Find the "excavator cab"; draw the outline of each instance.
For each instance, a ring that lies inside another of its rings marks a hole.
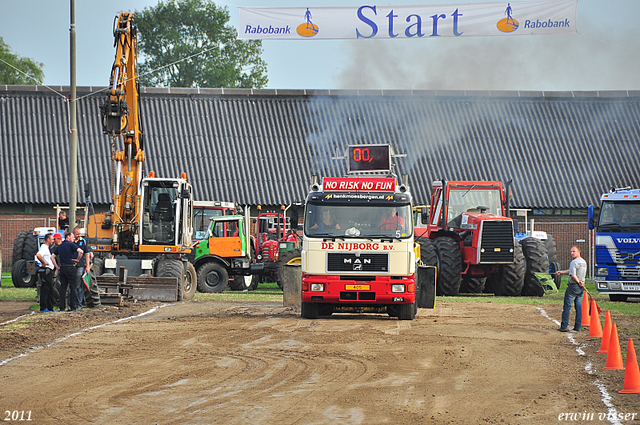
[[[142,194],[141,198],[143,215],[142,219],[141,234],[142,245],[186,246],[190,246],[192,233],[192,186],[183,179],[169,179],[147,178],[142,181]]]

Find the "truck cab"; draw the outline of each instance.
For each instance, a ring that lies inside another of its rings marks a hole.
[[[610,192],[601,195],[600,212],[598,219],[594,218],[594,208],[589,206],[589,229],[595,229],[595,281],[597,290],[601,293],[608,295],[611,301],[626,301],[628,297],[640,297],[640,189],[618,189],[612,188]]]

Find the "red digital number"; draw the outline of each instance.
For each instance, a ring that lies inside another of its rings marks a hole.
[[[373,159],[370,155],[370,153],[369,148],[359,149],[361,148],[355,148],[353,151],[353,157],[354,161],[359,162],[361,161],[366,162],[371,162],[374,160]]]

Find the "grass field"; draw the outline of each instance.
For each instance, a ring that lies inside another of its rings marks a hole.
[[[498,297],[491,294],[468,294],[452,297],[441,297],[437,299],[452,302],[481,302],[537,305],[562,304],[566,285],[566,276],[564,279],[561,291],[546,294],[542,297]],[[195,296],[197,300],[251,301],[282,301],[283,295],[276,283],[263,283],[254,291],[244,292],[227,290],[221,293],[207,294],[197,292]],[[630,298],[628,302],[610,302],[608,296],[598,294],[593,283],[589,283],[586,288],[594,297],[603,311],[609,310],[613,313],[635,316],[640,316],[640,298]],[[17,301],[28,301],[37,302],[36,288],[15,288],[9,275],[3,275],[0,290],[0,300]]]

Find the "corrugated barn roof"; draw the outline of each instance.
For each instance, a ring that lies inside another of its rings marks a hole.
[[[313,173],[322,176],[345,175],[346,161],[332,158],[342,155],[349,144],[390,143],[398,154],[396,174],[408,174],[410,186],[418,204],[428,201],[432,180],[514,180],[512,206],[532,208],[582,208],[598,202],[600,193],[612,186],[636,186],[640,183],[640,92],[489,92],[381,91],[289,91],[234,89],[149,89],[141,93],[141,110],[146,158],[145,171],[155,171],[157,176],[174,177],[185,171],[199,200],[229,200],[244,204],[275,205],[305,198]],[[0,204],[68,204],[69,106],[65,98],[42,86],[0,86]],[[99,107],[106,97],[99,87],[78,89],[79,188],[90,182],[93,203],[110,204],[111,139],[102,134]],[[68,87],[57,87],[57,92],[68,93]],[[115,148],[122,149],[118,139]]]

